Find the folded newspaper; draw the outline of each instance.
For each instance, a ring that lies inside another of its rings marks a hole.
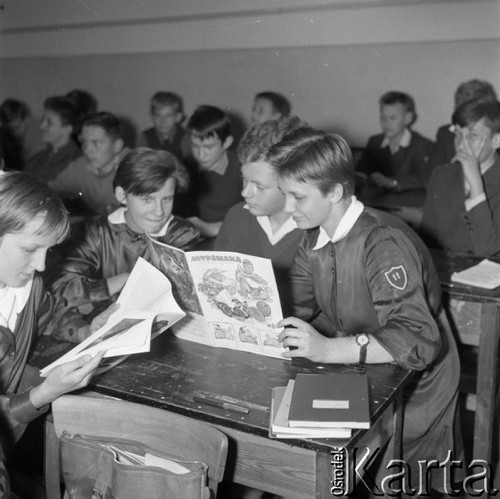
[[[459,272],[454,272],[451,276],[451,281],[467,285],[488,289],[493,289],[500,286],[500,264],[485,259],[476,265]]]
[[[105,357],[111,357],[150,351],[151,334],[152,326],[155,319],[165,322],[164,328],[172,326],[185,315],[174,299],[170,282],[165,275],[143,259],[139,258],[118,298],[117,302],[120,306],[109,318],[105,325],[56,361],[41,370],[40,375],[45,377],[52,368],[87,354],[94,355],[101,351],[105,351]]]
[[[171,329],[177,337],[202,344],[255,353],[267,356],[280,358],[285,350],[278,340],[278,336],[282,329],[275,328],[275,324],[283,318],[280,300],[271,260],[233,252],[197,251],[187,252],[158,242],[150,238],[148,244],[152,264],[171,280],[173,294],[179,305],[187,315]]]

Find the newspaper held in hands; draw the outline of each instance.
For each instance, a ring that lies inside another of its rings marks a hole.
[[[451,276],[451,281],[462,284],[488,289],[493,289],[500,286],[500,264],[485,259],[478,264],[462,271],[458,272],[454,272]]]
[[[185,252],[149,238],[148,247],[152,263],[168,277],[172,284],[173,296],[187,315],[171,329],[177,337],[207,345],[254,353],[279,358],[285,350],[278,339],[281,329],[276,329],[275,324],[283,318],[280,300],[271,260],[264,258],[232,252],[200,251]]]
[[[86,339],[53,363],[41,370],[40,375],[45,377],[52,368],[87,354],[94,355],[101,351],[105,351],[105,357],[112,357],[150,351],[151,332],[153,321],[157,318],[170,327],[186,315],[177,304],[173,296],[171,283],[165,275],[143,259],[139,258],[118,298],[117,302],[120,306],[109,318],[106,324]]]

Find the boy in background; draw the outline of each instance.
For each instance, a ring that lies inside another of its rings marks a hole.
[[[457,88],[454,95],[454,110],[467,101],[479,99],[497,101],[497,96],[495,91],[490,83],[478,79],[474,79],[461,83]],[[449,163],[455,155],[455,146],[454,144],[455,136],[454,132],[449,129],[454,127],[450,123],[439,127],[436,136],[436,141],[433,152],[429,160],[429,166],[432,171],[437,166]]]
[[[380,188],[391,190],[425,189],[431,172],[428,167],[428,161],[433,149],[433,143],[429,140],[411,129],[412,124],[416,121],[416,112],[414,100],[411,96],[402,92],[392,91],[383,95],[380,99],[380,122],[383,133],[370,137],[357,167],[357,171],[366,174],[369,182]]]
[[[53,180],[48,185],[65,197],[71,199],[79,198],[83,203],[87,211],[91,214],[108,214],[120,205],[114,195],[113,181],[118,164],[121,159],[128,151],[121,136],[121,125],[119,120],[112,114],[108,112],[99,112],[89,116],[83,123],[81,135],[82,149],[83,155],[74,161]]]
[[[161,91],[154,94],[150,102],[150,115],[154,126],[142,132],[138,139],[137,146],[160,150],[164,150],[172,153],[181,161],[187,157],[190,153],[189,137],[186,131],[181,125],[184,118],[183,103],[182,98],[178,95],[172,92],[165,92]]]
[[[63,96],[48,97],[44,102],[44,108],[40,128],[42,132],[42,140],[46,145],[45,149],[32,156],[26,163],[24,169],[27,173],[41,177],[47,181],[51,181],[75,159],[81,154],[79,147],[74,141],[72,137],[77,124],[77,115],[74,102],[70,98]]]
[[[187,125],[190,135],[191,151],[197,167],[192,173],[191,188],[188,194],[194,203],[194,211],[195,215],[187,219],[200,231],[202,236],[212,238],[217,236],[223,219],[230,208],[241,200],[242,181],[240,169],[241,165],[234,152],[229,149],[233,143],[233,139],[229,117],[220,108],[204,105],[197,108],[189,120]]]
[[[430,246],[482,257],[496,256],[500,251],[500,157],[496,149],[500,148],[500,103],[496,101],[471,100],[464,103],[453,113],[452,120],[455,131],[455,155],[451,162],[436,168],[430,180],[423,212],[421,231]]]
[[[288,99],[281,94],[274,92],[261,92],[255,95],[252,111],[251,120],[252,124],[261,123],[270,120],[278,120],[290,116],[291,112],[291,105]]]
[[[24,102],[14,99],[9,98],[4,101],[0,107],[0,122],[7,128],[14,138],[20,150],[20,155],[24,164],[35,154],[44,149],[44,144],[42,140],[42,133],[40,129],[38,120],[32,116],[29,107]]]

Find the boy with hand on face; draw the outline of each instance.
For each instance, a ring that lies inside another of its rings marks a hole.
[[[195,206],[190,209],[196,214],[187,218],[200,232],[202,236],[209,238],[217,236],[224,217],[229,209],[241,200],[242,181],[239,162],[234,152],[229,149],[233,143],[233,139],[229,117],[220,109],[213,106],[205,105],[197,108],[189,120],[187,126],[190,134],[191,150],[197,168],[192,172],[191,187],[187,194],[194,202]]]
[[[158,150],[164,150],[172,153],[181,161],[191,154],[189,136],[186,131],[181,125],[184,118],[183,105],[182,97],[172,92],[165,92],[161,91],[154,94],[151,99],[150,108],[150,115],[154,126],[142,132],[138,139],[137,147],[146,147]]]
[[[456,252],[467,253],[482,257],[494,256],[500,252],[500,157],[496,149],[500,148],[500,102],[492,100],[474,100],[466,102],[456,109],[452,117],[455,135],[455,156],[449,164],[442,165],[436,168],[430,180],[423,212],[421,231],[430,246]]]
[[[431,172],[428,167],[428,161],[433,149],[433,142],[411,129],[411,125],[416,121],[415,103],[412,97],[402,92],[391,91],[383,95],[380,99],[380,122],[383,133],[370,137],[357,167],[357,172],[368,175],[368,181],[377,187],[390,190],[425,189]]]
[[[82,125],[81,139],[83,155],[74,161],[54,179],[48,184],[51,188],[65,197],[70,198],[79,197],[90,214],[108,214],[120,205],[114,196],[113,181],[119,161],[128,151],[121,136],[121,123],[113,114],[106,112],[98,112],[87,117]]]

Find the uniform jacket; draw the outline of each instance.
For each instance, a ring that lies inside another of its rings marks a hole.
[[[404,458],[414,462],[419,459],[434,459],[438,456],[446,457],[447,449],[453,449],[453,427],[460,369],[456,346],[442,314],[440,299],[441,294],[439,281],[428,251],[415,233],[398,219],[387,214],[366,208],[349,233],[341,240],[313,251],[320,229],[311,230],[306,233],[291,271],[293,296],[292,300],[297,316],[307,321],[317,319],[322,326],[322,333],[328,336],[352,336],[362,332],[371,334],[392,356],[397,363],[404,368],[419,371],[411,388],[407,390],[404,419]]]
[[[41,382],[37,371],[26,364],[38,334],[50,334],[61,339],[74,341],[78,329],[86,324],[81,315],[73,309],[69,309],[66,300],[54,296],[45,291],[40,276],[35,275],[28,300],[18,317],[14,332],[6,327],[0,327],[0,415],[4,427],[8,427],[15,440],[19,438],[24,430],[26,424],[45,412],[48,406],[37,410],[31,403],[29,397],[29,390]]]
[[[61,271],[51,287],[55,293],[63,296],[71,302],[78,303],[78,299],[84,298],[93,302],[99,302],[110,298],[106,282],[108,278],[131,271],[139,257],[149,260],[146,235],[134,232],[124,223],[110,223],[106,217],[97,217],[88,223],[84,228],[82,236],[76,238],[73,249],[64,263]],[[174,216],[169,224],[167,233],[163,236],[157,238],[160,242],[186,250],[192,249],[199,238],[199,232],[186,220]]]
[[[463,171],[460,163],[453,163],[439,166],[434,172],[428,187],[426,201],[424,205],[421,232],[430,247],[439,248],[455,252],[466,253],[481,257],[487,257],[500,254],[500,155],[496,154],[494,163],[483,175],[483,180],[486,199],[467,212],[464,204],[466,200]]]

